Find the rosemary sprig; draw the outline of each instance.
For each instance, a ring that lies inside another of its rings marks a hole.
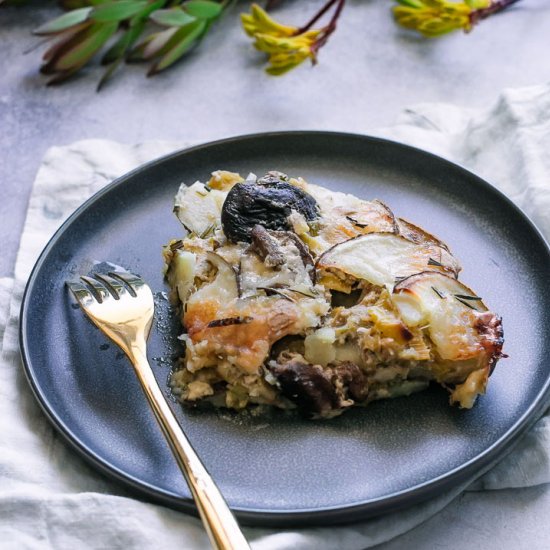
[[[464,300],[481,301],[482,299],[481,297],[477,296],[466,295],[458,294],[453,295],[457,298]]]
[[[306,292],[293,288],[290,287],[285,290],[287,290],[309,298],[316,298],[317,296],[317,294],[316,293],[312,291],[311,293]]]
[[[176,240],[170,244],[170,250],[173,252],[179,249],[183,248],[184,243],[183,242],[182,240]]]
[[[212,223],[200,234],[199,238],[204,239],[211,233],[215,230],[216,226],[216,224],[214,223]]]
[[[291,302],[295,303],[297,301],[296,300],[286,294],[286,293],[279,289],[272,287],[257,287],[258,290],[263,290],[266,294],[267,296],[278,295]]]
[[[362,229],[368,227],[368,224],[366,224],[359,222],[351,216],[347,215],[346,214],[346,219],[352,223],[354,225]]]
[[[217,328],[230,326],[250,323],[254,318],[250,316],[246,316],[244,317],[234,317],[228,318],[218,319],[211,321],[207,324],[207,328]]]
[[[427,265],[442,267],[444,267],[443,264],[442,264],[436,260],[430,257],[427,263]]]
[[[456,295],[455,294],[455,298],[461,303],[471,309],[475,310],[476,308],[470,303],[466,300],[461,299],[461,298]]]
[[[431,286],[432,289],[440,299],[445,299],[445,295],[435,287],[433,286]]]

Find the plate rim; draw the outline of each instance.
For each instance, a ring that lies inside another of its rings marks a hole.
[[[104,195],[141,172],[155,167],[178,157],[213,147],[260,139],[279,139],[291,136],[296,137],[316,136],[328,139],[347,139],[363,141],[367,147],[375,144],[407,150],[412,154],[426,157],[435,162],[449,165],[505,203],[516,212],[525,225],[538,239],[550,258],[550,245],[540,230],[528,216],[500,190],[462,165],[426,150],[394,140],[363,134],[334,131],[312,130],[296,130],[244,134],[202,143],[174,151],[145,163],[116,178],[91,196],[69,215],[50,238],[38,257],[27,280],[21,303],[18,328],[20,353],[25,376],[34,396],[47,419],[68,444],[88,463],[110,478],[129,489],[138,496],[146,495],[149,500],[198,516],[192,499],[165,491],[120,469],[101,457],[74,434],[49,402],[48,397],[38,384],[28,351],[28,342],[26,328],[32,306],[28,303],[38,275],[52,248],[74,221]],[[525,411],[506,432],[491,445],[468,461],[441,475],[411,487],[382,496],[349,504],[306,509],[270,510],[252,507],[231,507],[241,522],[247,525],[279,527],[304,526],[351,523],[405,508],[424,501],[463,483],[471,482],[493,466],[510,452],[523,434],[535,423],[550,403],[550,372],[545,382]]]

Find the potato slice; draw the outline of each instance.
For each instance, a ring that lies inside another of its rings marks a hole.
[[[174,251],[171,267],[173,271],[171,275],[173,279],[173,287],[175,287],[177,291],[179,299],[183,305],[186,301],[189,294],[193,288],[196,269],[196,256],[194,253],[180,249],[179,249]]]
[[[418,244],[425,243],[433,244],[449,251],[448,246],[442,241],[440,239],[421,228],[402,218],[398,218],[397,221],[399,232],[400,234],[409,240]]]
[[[392,296],[392,301],[396,306],[405,324],[410,327],[427,326],[428,334],[442,360],[461,361],[476,358],[480,359],[479,367],[490,361],[494,355],[498,355],[502,346],[502,331],[499,318],[495,314],[490,312],[481,299],[469,288],[453,278],[441,273],[425,272],[410,276],[395,286]]]
[[[319,270],[343,275],[347,279],[352,278],[366,281],[377,286],[384,286],[392,290],[397,280],[424,271],[439,271],[448,273],[456,277],[460,268],[459,264],[447,250],[430,242],[417,244],[401,236],[390,233],[371,233],[348,240],[333,247],[320,256],[316,265]]]
[[[349,222],[349,227],[355,225],[357,229],[365,229],[370,226],[369,231],[378,231],[397,232],[395,217],[389,207],[379,200],[367,201],[346,193],[334,191],[306,182],[301,180],[289,180],[294,184],[313,196],[319,207],[321,215],[329,225]],[[352,217],[350,221],[346,216]],[[368,231],[357,231],[363,233]]]
[[[184,184],[181,185],[175,197],[174,212],[186,230],[200,237],[204,237],[211,233],[215,228],[221,226],[221,212],[223,204],[227,195],[227,191],[212,189],[197,181],[189,187]]]
[[[373,232],[385,232],[398,233],[398,227],[396,219],[389,207],[379,200],[366,201],[345,193],[332,191],[316,185],[308,183],[301,179],[291,179],[290,182],[313,196],[319,206],[320,218],[315,231],[297,232],[306,243],[313,255],[318,256],[333,246],[357,236]]]

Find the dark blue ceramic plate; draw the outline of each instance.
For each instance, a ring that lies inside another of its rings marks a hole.
[[[267,417],[214,412],[185,411],[172,402],[173,410],[233,509],[244,523],[267,525],[308,525],[355,521],[416,503],[472,478],[499,459],[540,414],[548,402],[550,366],[550,294],[547,290],[550,265],[549,248],[531,222],[497,190],[466,170],[420,150],[380,139],[335,133],[299,132],[238,137],[182,151],[148,164],[120,178],[90,199],[69,218],[45,248],[28,282],[21,313],[21,346],[26,372],[35,395],[52,423],[74,448],[100,470],[136,491],[137,495],[191,513],[194,509],[190,494],[127,360],[73,305],[63,283],[93,268],[95,262],[107,260],[142,275],[156,293],[166,290],[161,273],[161,245],[183,233],[172,212],[172,200],[181,181],[192,182],[219,168],[261,174],[273,168],[337,190],[386,201],[397,214],[423,226],[446,241],[463,264],[462,280],[477,291],[504,320],[507,359],[500,361],[490,381],[488,392],[470,412],[448,407],[446,392],[435,389],[406,398],[376,403],[327,422],[313,422],[275,412]],[[149,354],[159,383],[166,390],[177,327],[159,293],[158,322],[149,341]]]

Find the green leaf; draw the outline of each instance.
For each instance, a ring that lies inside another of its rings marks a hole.
[[[107,68],[100,80],[96,88],[96,92],[99,92],[120,64],[122,60],[122,56],[112,62]]]
[[[152,35],[149,35],[135,47],[131,49],[125,60],[129,63],[144,61],[145,60],[144,56],[144,51],[147,46],[153,39]]]
[[[54,70],[59,71],[70,70],[76,66],[81,67],[93,57],[93,56],[116,31],[119,25],[116,22],[102,24],[96,24],[89,28],[81,41],[57,59],[54,64]]]
[[[223,10],[222,4],[209,0],[189,0],[183,4],[183,9],[191,15],[199,19],[213,19],[219,16]]]
[[[89,15],[92,10],[92,7],[85,7],[67,13],[39,27],[32,32],[37,35],[55,34],[70,28],[87,20]]]
[[[60,34],[59,39],[53,42],[48,49],[43,55],[42,59],[44,63],[40,70],[43,71],[44,67],[50,63],[51,61],[60,56],[62,52],[68,51],[75,43],[79,41],[79,37],[81,37],[87,28],[93,25],[91,21],[87,21],[71,28]]]
[[[120,36],[120,37],[107,51],[102,58],[101,63],[105,65],[112,63],[119,59],[122,59],[124,55],[133,45],[145,28],[145,21],[141,21],[130,28]]]
[[[147,18],[153,12],[161,8],[166,4],[166,0],[158,0],[155,2],[148,3],[146,7],[141,11],[136,14],[130,21],[130,26],[134,25],[142,20]]]
[[[58,0],[58,3],[63,10],[67,11],[85,7],[90,6],[91,2],[88,0]]]
[[[179,8],[175,8],[171,9],[158,10],[150,15],[151,20],[160,25],[181,27],[193,22],[197,19]]]
[[[143,51],[142,59],[147,60],[159,55],[162,55],[172,47],[173,40],[178,40],[174,38],[180,29],[176,27],[172,27],[151,36],[151,40],[148,40],[146,45],[144,46]]]
[[[184,27],[180,28],[174,36],[171,42],[172,46],[154,66],[149,71],[148,76],[151,76],[165,69],[171,65],[181,57],[185,53],[189,50],[196,40],[200,37],[207,27],[206,21],[196,21]]]
[[[121,0],[119,1],[101,5],[93,9],[91,16],[92,19],[98,22],[104,22],[121,21],[129,18],[135,15],[147,6],[147,0]]]

